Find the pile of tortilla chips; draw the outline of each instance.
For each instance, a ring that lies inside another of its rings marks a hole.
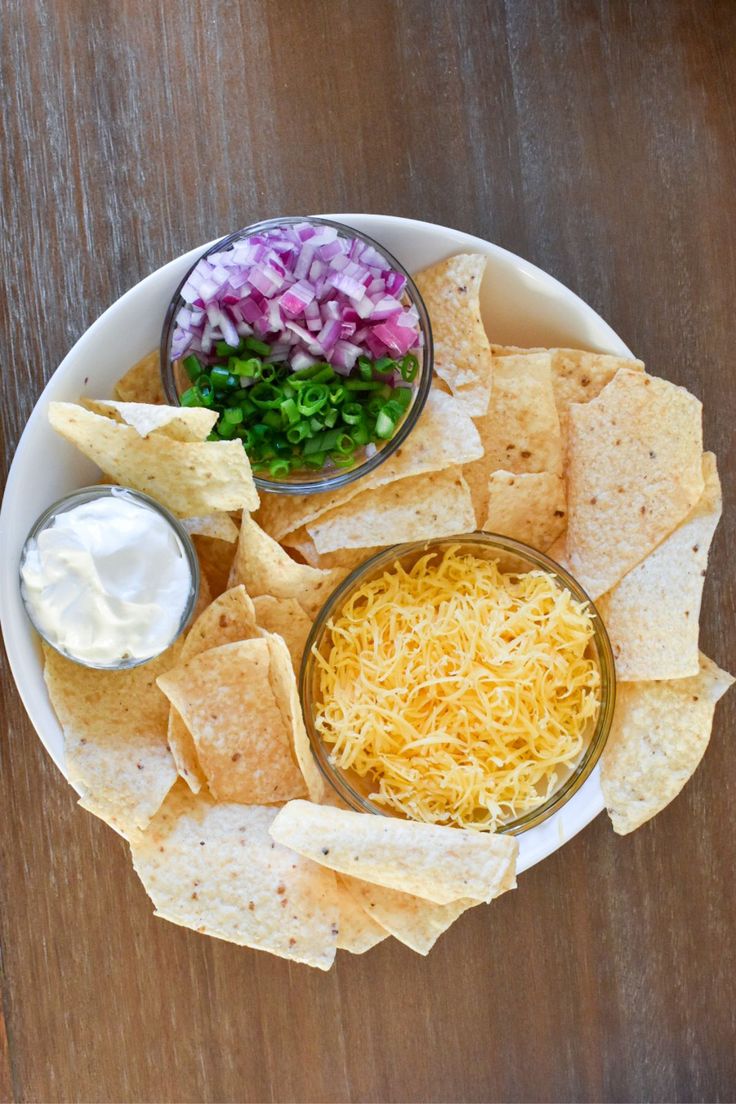
[[[67,771],[84,805],[128,839],[136,869],[160,917],[220,938],[327,969],[340,948],[359,954],[392,935],[423,955],[462,912],[515,886],[516,839],[352,812],[328,791],[311,755],[295,681],[313,619],[331,592],[350,570],[382,546],[485,529],[520,539],[567,565],[597,603],[611,637],[617,665],[618,704],[601,771],[604,796],[616,832],[630,832],[669,803],[693,773],[708,743],[716,702],[734,680],[698,651],[698,621],[708,549],[722,509],[716,460],[702,449],[701,404],[683,389],[646,373],[642,362],[580,350],[515,348],[490,345],[479,314],[485,258],[462,254],[417,275],[435,331],[436,378],[424,412],[406,443],[372,473],[338,491],[302,497],[258,495],[240,442],[207,442],[215,415],[207,410],[165,407],[153,353],[116,384],[116,399],[50,404],[53,428],[99,465],[107,480],[147,492],[181,518],[195,544],[202,577],[197,613],[185,636],[152,662],[121,672],[89,670],[45,648],[45,681],[65,734]]]

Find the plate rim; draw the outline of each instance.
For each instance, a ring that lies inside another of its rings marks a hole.
[[[0,621],[8,664],[21,702],[41,744],[69,785],[76,789],[43,733],[38,717],[40,712],[28,687],[23,685],[19,647],[9,624],[9,603],[6,597],[12,568],[8,546],[11,536],[9,516],[24,466],[24,456],[37,421],[43,417],[47,404],[78,357],[93,343],[108,317],[147,283],[165,279],[167,273],[177,271],[185,264],[193,263],[198,255],[220,238],[216,237],[171,259],[139,280],[105,308],[71,346],[39,394],[16,445],[6,480],[0,512]],[[557,294],[572,301],[577,309],[600,333],[608,348],[600,350],[626,357],[635,356],[623,340],[597,311],[556,277],[510,250],[486,239],[445,225],[396,215],[365,212],[332,212],[319,215],[372,232],[389,223],[417,232],[450,234],[458,243],[458,247],[497,256],[530,279],[554,288]],[[564,807],[542,824],[519,836],[520,852],[517,874],[523,873],[567,843],[604,810],[598,765],[578,792]]]

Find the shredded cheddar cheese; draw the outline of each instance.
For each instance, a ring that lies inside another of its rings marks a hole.
[[[408,572],[398,562],[380,577],[363,585],[328,624],[328,644],[317,657],[320,668],[315,722],[336,766],[366,778],[373,788],[370,800],[420,821],[492,830],[530,811],[551,796],[581,757],[599,706],[600,674],[589,648],[593,632],[591,612],[546,572],[503,573],[496,562],[477,558],[453,546],[440,559],[436,553],[424,556]]]

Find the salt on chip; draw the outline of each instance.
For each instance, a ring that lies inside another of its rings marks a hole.
[[[313,756],[303,717],[296,680],[290,656],[283,638],[276,634],[269,634],[265,637],[269,651],[269,679],[273,694],[280,708],[284,725],[289,735],[291,751],[297,765],[310,799],[318,802],[324,799],[325,791],[325,783]]]
[[[490,475],[488,490],[488,513],[483,527],[486,531],[508,536],[538,549],[545,550],[564,532],[566,524],[566,506],[565,483],[561,476],[548,472],[518,474],[506,471],[496,471]]]
[[[425,407],[407,439],[373,472],[339,490],[306,496],[264,495],[258,517],[259,524],[275,539],[281,540],[329,511],[343,506],[357,495],[402,479],[471,462],[482,455],[483,449],[478,432],[471,418],[463,411],[459,402],[440,390],[433,388],[428,397]]]
[[[435,372],[449,387],[468,415],[475,417],[485,414],[491,393],[492,362],[490,348],[480,313],[480,289],[488,258],[478,254],[459,254],[418,273],[414,278],[429,313],[433,336]]]
[[[409,478],[359,495],[346,505],[321,517],[306,527],[319,554],[354,548],[370,548],[376,545],[377,538],[382,545],[446,536],[473,531],[476,527],[476,518],[468,487],[459,468],[433,474],[431,479],[421,476]]]
[[[232,589],[221,595],[205,608],[192,625],[183,643],[177,662],[183,663],[208,650],[226,643],[258,637],[254,607],[244,587],[240,586]],[[189,729],[173,705],[170,710],[168,726],[168,743],[180,775],[196,794],[207,779],[200,764],[195,744]]]
[[[643,681],[681,678],[696,675],[699,669],[699,615],[710,544],[721,514],[722,502],[715,456],[707,452],[703,458],[704,491],[690,514],[666,539],[596,603],[612,644],[618,681]]]
[[[158,684],[183,719],[193,738],[201,767],[213,796],[218,800],[257,804],[281,802],[306,793],[302,777],[292,757],[289,733],[269,679],[270,655],[267,640],[259,638],[221,645],[206,651],[159,676]]]
[[[461,914],[479,902],[467,899],[463,899],[447,904],[437,904],[400,891],[343,876],[342,882],[365,913],[402,943],[421,955],[427,955],[440,935],[444,933]]]
[[[218,412],[201,407],[177,407],[165,405],[82,398],[81,404],[87,409],[121,424],[130,425],[144,438],[155,432],[179,441],[204,442],[217,421]]]
[[[623,683],[618,686],[614,719],[601,762],[601,785],[606,806],[615,831],[620,834],[631,832],[659,812],[675,798],[697,767],[709,743],[716,703],[734,682],[733,677],[701,654],[699,672],[695,676],[673,680]]]
[[[518,843],[513,836],[465,830],[337,809],[302,801],[291,801],[280,812],[270,831],[275,840],[343,874],[409,893],[440,904],[446,904],[469,897],[479,901],[489,901],[515,884],[515,871]]]
[[[552,386],[550,356],[545,353],[501,358],[494,367],[494,388],[487,414],[476,421],[485,453],[481,458],[463,468],[463,474],[469,485],[479,524],[487,517],[489,510],[488,490],[490,476],[494,471],[501,470],[517,473],[562,472],[562,443],[560,427]]]
[[[289,652],[294,671],[298,675],[307,639],[313,623],[295,599],[279,599],[269,595],[260,595],[253,600],[258,626],[270,633],[278,634],[284,640]]]
[[[206,794],[194,795],[179,782],[148,829],[130,840],[134,867],[154,905],[157,916],[208,935],[327,970],[334,962],[339,928],[339,902],[332,873],[273,843],[268,831],[277,810],[255,805],[217,804]]]
[[[176,780],[176,766],[167,745],[168,702],[157,686],[156,677],[177,661],[182,646],[178,641],[163,654],[137,667],[115,671],[93,669],[74,663],[44,644],[44,675],[50,699],[64,733],[65,765],[67,776],[80,794],[85,808],[104,819],[124,835],[147,824]]]
[[[492,350],[494,358],[512,355],[546,352],[551,358],[552,385],[564,443],[567,439],[568,408],[573,403],[583,403],[595,398],[622,368],[643,372],[644,364],[639,360],[577,349],[557,348],[545,350],[498,346],[493,345]]]
[[[198,535],[233,544],[237,541],[239,534],[239,529],[228,513],[221,512],[200,517],[193,517],[181,519],[183,526],[191,536]]]
[[[192,538],[200,565],[200,576],[206,578],[212,596],[216,597],[228,589],[230,575],[236,550],[236,543],[218,538],[193,533]]]
[[[247,457],[240,441],[218,442],[181,442],[158,434],[143,438],[131,426],[119,424],[72,403],[52,402],[49,406],[49,420],[53,428],[120,484],[149,494],[181,517],[198,516],[220,511],[257,508],[258,497]]]
[[[336,876],[340,910],[339,931],[337,947],[354,954],[362,954],[389,937],[389,932],[370,916],[366,909],[356,900],[345,884],[346,879]]]
[[[164,404],[166,400],[161,379],[160,362],[160,354],[157,348],[145,356],[118,380],[114,388],[115,398],[121,401],[159,404]]]
[[[231,585],[243,583],[252,597],[270,595],[279,598],[295,598],[308,616],[313,619],[331,592],[348,572],[341,570],[322,570],[296,563],[280,545],[261,529],[253,519],[244,515],[236,552],[231,571],[230,580]]]
[[[691,510],[703,492],[702,455],[702,404],[683,388],[640,372],[623,368],[592,402],[570,406],[569,437],[567,554],[572,572],[593,600],[610,589],[665,538]]]

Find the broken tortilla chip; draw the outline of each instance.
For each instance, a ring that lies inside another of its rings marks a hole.
[[[707,452],[703,458],[704,491],[690,514],[667,538],[597,603],[612,645],[618,682],[676,679],[696,675],[699,669],[699,617],[710,544],[723,509],[715,456]]]
[[[135,429],[142,438],[154,433],[179,441],[204,442],[211,431],[218,418],[217,412],[203,407],[174,407],[166,405],[82,398],[80,402],[84,408],[120,424],[126,424]]]
[[[611,730],[601,760],[601,785],[606,806],[615,831],[620,834],[631,832],[659,812],[675,798],[697,767],[709,743],[716,703],[734,682],[733,677],[701,654],[699,673],[693,677],[653,682],[623,683],[618,686],[615,713]]]
[[[568,408],[573,403],[585,403],[596,397],[621,368],[644,372],[644,364],[639,360],[577,349],[556,348],[547,350],[497,346],[492,346],[493,357],[544,352],[550,355],[552,385],[564,444],[567,439]]]
[[[235,542],[225,541],[220,539],[193,533],[192,538],[200,565],[200,572],[207,580],[212,597],[216,597],[228,589],[229,578],[236,550]]]
[[[258,497],[247,457],[240,441],[220,442],[180,442],[158,434],[143,439],[131,426],[119,424],[72,403],[51,402],[48,412],[52,427],[119,483],[152,496],[182,518],[242,508],[253,510],[258,506]]]
[[[269,595],[262,595],[255,598],[253,602],[255,613],[259,627],[270,633],[277,634],[284,640],[289,651],[294,671],[298,675],[307,639],[313,623],[295,599],[279,599]]]
[[[289,653],[283,638],[275,634],[267,634],[266,639],[268,645],[270,658],[269,675],[270,684],[275,698],[280,707],[283,720],[289,735],[291,751],[304,781],[307,793],[312,801],[322,801],[325,793],[325,783],[313,756],[303,717],[296,679]]]
[[[167,745],[168,702],[156,685],[156,677],[177,661],[181,648],[180,640],[158,657],[136,667],[116,671],[93,669],[74,663],[44,644],[44,675],[50,699],[64,733],[66,776],[79,792],[86,809],[96,814],[125,836],[137,828],[144,828],[161,804],[176,779],[176,766]]]
[[[339,933],[336,947],[354,954],[362,954],[389,937],[389,932],[370,916],[345,885],[345,880],[336,874],[336,879],[340,909]]]
[[[254,607],[244,587],[240,586],[224,593],[207,606],[194,622],[185,639],[180,652],[179,662],[183,663],[212,648],[228,643],[258,637]],[[168,732],[168,743],[179,773],[195,794],[207,780],[201,767],[192,735],[177,710],[172,706],[169,713]]]
[[[377,539],[383,545],[434,538],[473,531],[477,527],[469,490],[458,468],[435,473],[431,479],[412,477],[360,495],[344,506],[307,525],[307,530],[320,554],[355,548],[375,547]]]
[[[371,548],[347,549],[319,555],[313,542],[305,527],[289,535],[288,542],[288,547],[302,557],[305,562],[311,566],[323,569],[341,568],[346,572],[352,571],[371,556],[381,550],[381,546],[375,546]]]
[[[437,904],[406,893],[376,885],[354,878],[339,876],[342,883],[358,905],[365,910],[366,915],[404,944],[421,955],[427,955],[440,935],[444,933],[461,914],[479,902],[463,899],[447,904]]]
[[[134,867],[159,917],[208,935],[327,970],[334,960],[339,930],[339,902],[332,873],[275,844],[267,832],[277,810],[253,805],[215,804],[207,794],[194,795],[179,782],[146,832],[137,834],[130,843]]]
[[[572,572],[593,600],[607,592],[666,537],[694,506],[703,491],[702,458],[702,404],[686,390],[664,380],[624,368],[592,402],[570,406],[569,439],[567,555]]]
[[[204,536],[230,544],[234,544],[237,540],[239,535],[239,529],[228,513],[218,513],[199,517],[182,518],[182,524],[191,536],[197,535]]]
[[[499,360],[494,371],[494,388],[487,414],[476,421],[485,453],[482,457],[463,468],[463,474],[470,488],[474,507],[479,523],[489,515],[489,481],[493,471],[502,470],[517,473],[535,473],[546,472],[559,475],[562,471],[562,446],[560,428],[552,387],[549,354],[543,353],[526,356],[507,357]]]
[[[402,479],[467,463],[483,455],[483,447],[475,425],[456,400],[435,388],[430,393],[421,415],[406,441],[374,471],[339,490],[306,496],[272,495],[264,494],[258,516],[259,525],[275,539],[291,545],[291,541],[284,538],[331,510],[341,507],[358,495]]]
[[[564,532],[566,524],[566,500],[564,479],[559,475],[549,472],[516,474],[508,471],[495,471],[490,477],[488,491],[488,513],[483,529],[489,532],[502,534],[541,550],[547,549],[560,534]]]
[[[436,374],[447,384],[467,415],[474,417],[483,415],[487,409],[491,393],[492,361],[489,344],[480,314],[480,289],[488,258],[478,254],[459,254],[417,273],[414,278],[430,317],[434,347],[434,366]]]
[[[115,399],[125,402],[134,402],[158,404],[162,404],[166,402],[161,379],[159,350],[157,349],[147,354],[117,381],[114,388]]]
[[[267,594],[277,598],[292,598],[298,601],[307,616],[313,619],[333,589],[348,572],[339,569],[324,571],[296,563],[278,543],[266,534],[254,520],[244,515],[237,548],[230,575],[231,586],[243,582],[252,598]]]
[[[192,736],[201,767],[213,796],[218,800],[270,804],[304,794],[305,786],[290,750],[291,737],[282,714],[282,705],[274,695],[269,678],[270,654],[266,639],[251,639],[222,645],[208,650],[159,676],[158,685],[181,716]]]
[[[339,872],[443,904],[469,897],[479,901],[488,901],[515,884],[515,871],[518,843],[513,836],[459,829],[341,810],[303,801],[290,801],[280,812],[270,830],[274,839]]]

